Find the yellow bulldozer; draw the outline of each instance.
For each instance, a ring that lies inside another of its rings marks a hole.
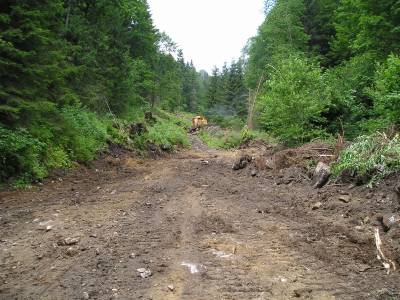
[[[206,118],[201,116],[197,116],[193,118],[192,119],[192,126],[190,132],[194,132],[203,127],[207,126],[208,124],[208,122]]]

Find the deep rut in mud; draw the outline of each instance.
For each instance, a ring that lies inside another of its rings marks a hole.
[[[376,259],[372,231],[356,228],[334,209],[311,210],[312,202],[323,196],[320,191],[312,189],[309,182],[277,185],[274,176],[251,177],[248,169],[233,171],[231,167],[235,152],[207,150],[196,140],[197,145],[194,149],[167,158],[155,160],[139,160],[126,154],[117,158],[110,157],[97,161],[89,168],[83,168],[54,181],[24,192],[1,192],[0,299],[279,299],[398,299],[399,277],[396,273],[388,275]],[[139,268],[151,270],[151,276],[142,279]]]

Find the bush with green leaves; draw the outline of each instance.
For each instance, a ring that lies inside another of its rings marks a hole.
[[[149,143],[157,146],[163,149],[174,150],[178,146],[186,148],[190,147],[190,143],[187,134],[187,129],[188,121],[183,120],[179,119],[175,116],[169,114],[165,112],[161,113],[164,118],[157,117],[157,121],[153,124],[149,125],[146,132],[140,135],[135,136],[133,141],[136,148],[142,150],[146,150]]]
[[[380,65],[375,74],[373,87],[369,89],[369,93],[373,100],[375,117],[374,121],[370,122],[373,130],[386,128],[392,125],[400,125],[400,56],[396,55],[390,55],[386,61],[386,62]]]
[[[26,180],[30,180],[34,178],[44,178],[47,174],[46,169],[42,163],[44,153],[46,145],[34,137],[27,131],[23,129],[10,130],[0,126],[0,182],[5,182],[9,177],[17,176],[25,178]]]
[[[107,128],[104,123],[101,122],[97,115],[81,107],[64,107],[61,112],[63,133],[60,137],[60,144],[67,150],[69,157],[73,160],[81,161],[83,162],[91,160],[95,157],[99,150],[105,146],[107,139]]]
[[[278,63],[271,70],[271,78],[268,79],[262,92],[258,100],[257,109],[259,113],[258,122],[259,126],[272,134],[283,142],[289,145],[294,145],[306,142],[316,138],[323,138],[328,135],[324,128],[326,120],[323,114],[330,105],[325,93],[325,84],[321,70],[318,65],[306,58],[299,55],[292,55],[274,60]]]
[[[147,135],[147,140],[152,143],[160,147],[168,149],[173,149],[177,146],[188,147],[190,146],[186,131],[175,123],[167,120],[163,120],[156,122],[153,126],[149,128]]]
[[[334,174],[339,175],[345,171],[350,173],[355,176],[365,177],[369,179],[369,185],[371,186],[386,176],[400,170],[400,135],[398,134],[391,138],[389,138],[385,133],[377,133],[369,136],[362,136],[356,139],[354,143],[341,152],[339,160],[332,168]]]
[[[42,179],[48,175],[48,171],[55,168],[69,168],[74,160],[84,162],[94,159],[97,154],[105,145],[108,138],[107,128],[109,125],[95,114],[90,112],[83,107],[75,106],[71,106],[58,110],[54,108],[48,111],[48,114],[44,117],[39,114],[30,121],[27,128],[7,128],[0,125],[0,182],[11,181],[25,182],[26,183],[35,180]]]

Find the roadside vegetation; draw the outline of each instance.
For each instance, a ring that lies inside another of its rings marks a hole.
[[[400,137],[398,133],[391,137],[383,133],[377,133],[369,136],[360,136],[350,146],[343,150],[337,163],[334,164],[333,171],[337,176],[345,172],[347,176],[358,177],[360,181],[371,186],[378,182],[386,176],[396,172],[400,170]]]
[[[238,130],[230,127],[224,127],[214,126],[214,127],[203,129],[199,131],[198,135],[202,140],[205,144],[212,148],[219,149],[229,149],[236,148],[251,141],[255,140],[259,140],[264,142],[267,144],[275,144],[276,142],[271,136],[264,132],[252,130],[245,126],[242,130]]]

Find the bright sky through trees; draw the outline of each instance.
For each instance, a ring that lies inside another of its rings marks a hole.
[[[155,24],[161,31],[165,31],[183,50],[187,60],[192,59],[198,70],[203,69],[210,72],[214,65],[221,66],[226,60],[229,64],[231,59],[238,58],[248,39],[256,34],[258,26],[263,22],[264,18],[263,10],[264,0],[148,0]]]

